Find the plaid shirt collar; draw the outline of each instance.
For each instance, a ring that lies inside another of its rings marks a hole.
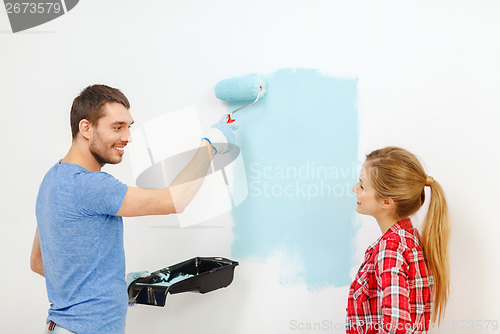
[[[410,219],[406,218],[398,222],[393,225],[381,236],[373,243],[368,247],[367,252],[369,251],[378,244],[381,239],[386,238],[390,235],[402,229],[408,229],[413,227]]]

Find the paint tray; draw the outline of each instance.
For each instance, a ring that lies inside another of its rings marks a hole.
[[[128,289],[129,303],[133,303],[160,306],[165,306],[167,293],[174,294],[184,292],[193,292],[206,293],[221,288],[226,287],[232,282],[234,274],[234,269],[238,262],[218,257],[198,257],[161,269],[152,273],[148,276],[134,280],[130,285]]]

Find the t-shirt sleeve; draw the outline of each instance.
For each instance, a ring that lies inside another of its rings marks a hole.
[[[89,215],[116,215],[120,209],[124,198],[128,188],[127,185],[121,182],[108,173],[102,172],[89,172],[77,176],[75,180],[75,201],[83,213]]]

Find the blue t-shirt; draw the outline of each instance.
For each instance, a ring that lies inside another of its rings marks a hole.
[[[92,172],[76,164],[58,162],[46,174],[40,186],[36,206],[36,214],[48,297],[51,304],[48,314],[47,323],[50,319],[62,327],[80,334],[104,333],[115,334],[124,334],[128,298],[126,290],[122,218],[116,215],[120,208],[128,187],[106,172]]]

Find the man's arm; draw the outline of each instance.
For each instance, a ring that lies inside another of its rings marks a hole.
[[[31,270],[39,274],[44,277],[44,271],[42,258],[40,245],[39,238],[38,228],[37,227],[34,240],[32,250],[30,261]]]
[[[169,187],[162,189],[145,189],[129,186],[121,207],[117,215],[127,217],[149,215],[164,215],[174,213],[182,213],[186,207],[196,195],[203,182],[212,159],[215,154],[215,150],[206,140],[202,140],[202,143],[193,158],[183,170],[178,174]]]

